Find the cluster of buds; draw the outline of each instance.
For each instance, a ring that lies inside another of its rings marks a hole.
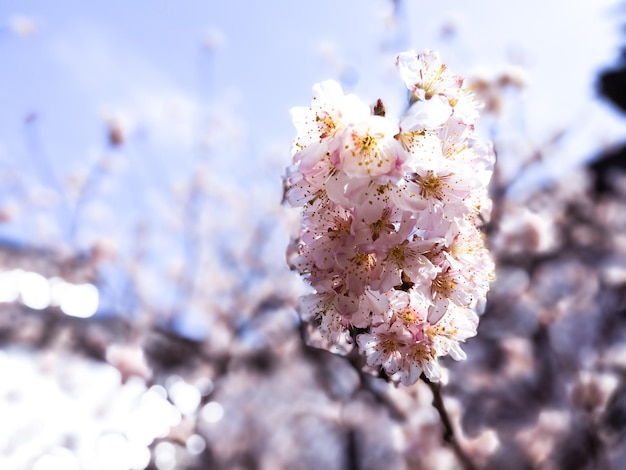
[[[300,313],[304,321],[315,325],[331,350],[348,351],[356,345],[366,356],[368,367],[381,368],[390,379],[409,386],[423,374],[431,381],[439,381],[443,372],[437,358],[448,355],[457,360],[466,358],[459,344],[475,334],[494,270],[480,227],[492,209],[487,187],[493,171],[494,155],[490,145],[480,140],[474,128],[480,106],[473,93],[464,86],[463,78],[449,72],[436,51],[406,52],[397,56],[397,67],[409,91],[409,108],[399,120],[388,117],[380,100],[371,108],[354,95],[345,93],[337,82],[327,81],[314,85],[311,107],[294,107],[291,112],[298,133],[293,146],[293,164],[287,169],[286,200],[293,206],[302,208],[300,235],[288,246],[288,263],[304,277],[314,291],[300,299]]]

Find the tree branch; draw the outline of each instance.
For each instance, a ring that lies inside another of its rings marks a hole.
[[[433,406],[437,411],[440,417],[441,422],[443,426],[443,439],[451,447],[455,454],[466,470],[476,470],[477,468],[470,458],[458,442],[451,420],[445,406],[441,392],[441,384],[437,382],[431,382],[423,373],[421,378],[429,387],[433,395]]]

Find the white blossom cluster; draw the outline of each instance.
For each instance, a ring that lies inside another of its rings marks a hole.
[[[299,299],[302,319],[317,325],[322,336],[334,350],[347,351],[356,343],[367,358],[368,367],[381,367],[389,378],[409,386],[423,374],[432,381],[439,381],[442,372],[437,358],[448,355],[457,360],[466,358],[459,343],[475,335],[479,317],[495,270],[479,227],[489,215],[491,203],[487,190],[495,159],[490,144],[480,140],[474,128],[480,104],[461,78],[447,70],[436,51],[410,52],[399,54],[396,64],[410,94],[410,107],[399,120],[386,116],[381,100],[372,109],[353,94],[345,94],[337,82],[327,81],[314,85],[311,107],[294,107],[291,112],[297,133],[293,148],[293,164],[288,168],[286,198],[293,207],[302,207],[301,233],[288,247],[288,261],[315,290]]]

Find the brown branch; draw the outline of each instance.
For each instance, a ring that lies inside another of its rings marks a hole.
[[[441,383],[430,381],[426,376],[422,374],[421,378],[429,387],[433,395],[433,406],[437,411],[440,417],[441,422],[443,426],[443,439],[452,449],[458,459],[466,470],[476,470],[477,468],[465,451],[463,449],[458,441],[450,418],[445,406],[441,392]]]

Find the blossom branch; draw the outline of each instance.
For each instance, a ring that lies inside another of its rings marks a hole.
[[[345,94],[337,82],[327,81],[314,85],[311,105],[290,110],[298,133],[292,147],[293,160],[285,178],[285,200],[294,207],[301,207],[301,232],[287,247],[287,263],[304,277],[315,292],[300,298],[299,310],[304,322],[317,326],[323,347],[346,353],[354,347],[366,355],[364,366],[381,369],[381,375],[397,384],[412,385],[423,374],[434,382],[442,377],[438,357],[449,356],[456,360],[466,359],[460,343],[475,335],[479,316],[484,310],[485,297],[495,269],[479,228],[488,219],[491,205],[486,186],[492,176],[494,156],[490,143],[482,142],[474,127],[480,105],[461,77],[450,73],[435,50],[417,54],[410,50],[396,57],[400,76],[410,92],[409,109],[398,120],[388,114],[381,98],[371,108],[354,95]]]

